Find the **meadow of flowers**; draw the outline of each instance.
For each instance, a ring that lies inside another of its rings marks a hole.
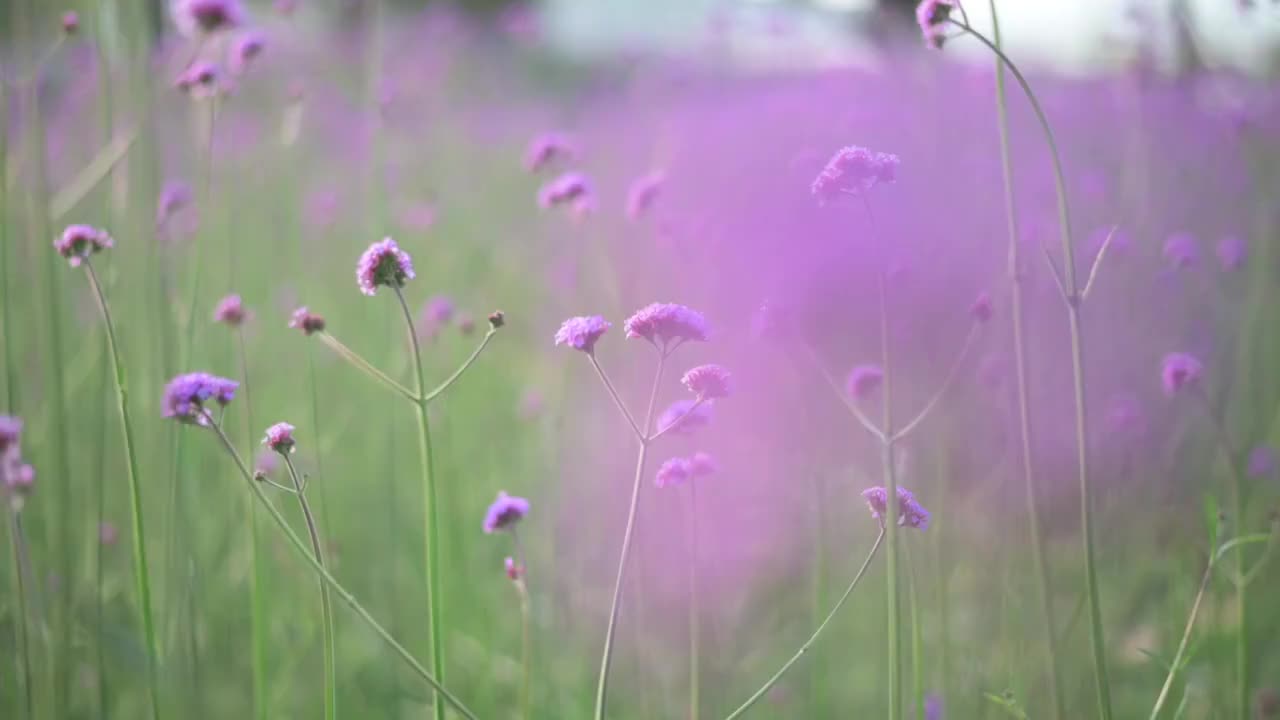
[[[8,5],[12,42],[0,49],[0,336],[4,383],[0,404],[0,718],[51,718],[928,718],[1280,718],[1280,467],[1280,252],[1276,251],[1280,96],[1263,80],[1222,72],[1161,73],[1139,52],[1127,70],[1104,77],[1064,78],[1004,55],[997,25],[970,21],[970,3],[924,0],[913,27],[856,70],[749,70],[728,61],[725,17],[716,16],[694,51],[578,61],[547,44],[533,5],[480,17],[438,2],[414,13],[369,0],[335,9],[288,1],[172,0],[160,29],[144,3],[104,0],[62,15],[29,0]],[[798,42],[779,26],[769,36],[784,50]]]

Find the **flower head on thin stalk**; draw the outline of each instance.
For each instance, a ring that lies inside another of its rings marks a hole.
[[[192,203],[193,197],[190,187],[184,182],[180,180],[172,180],[166,182],[162,189],[157,202],[157,215],[156,222],[157,226],[162,226],[175,214]]]
[[[61,17],[61,26],[65,35],[70,36],[77,34],[80,27],[80,20],[78,14],[73,11],[66,11]]]
[[[6,415],[0,415],[0,458],[16,452],[20,442],[23,422],[20,418]]]
[[[625,210],[627,218],[633,221],[637,220],[651,208],[661,193],[662,188],[665,182],[665,175],[661,172],[655,171],[642,176],[634,181],[629,191]]]
[[[576,316],[564,321],[554,337],[555,346],[561,345],[593,355],[595,345],[612,325],[601,316]]]
[[[904,488],[898,486],[897,490],[899,514],[898,525],[926,530],[930,520],[930,513],[916,501],[912,493]],[[887,513],[888,495],[885,488],[876,486],[863,491],[862,495],[868,504],[873,518],[883,522]]]
[[[302,331],[305,335],[309,336],[316,332],[322,332],[325,328],[326,322],[323,316],[310,312],[306,306],[302,306],[293,312],[288,327]]]
[[[1268,445],[1261,445],[1254,448],[1250,453],[1247,464],[1247,473],[1254,478],[1272,477],[1276,473],[1277,465],[1276,451]]]
[[[846,390],[851,397],[860,400],[865,399],[873,392],[880,387],[883,382],[883,370],[877,365],[866,364],[854,367],[850,372],[846,381]]]
[[[293,453],[296,449],[296,443],[293,434],[296,427],[286,422],[279,422],[267,428],[262,444],[266,446],[271,450],[281,455]]]
[[[1203,375],[1203,365],[1198,359],[1188,353],[1176,352],[1167,355],[1163,358],[1161,377],[1164,390],[1167,395],[1172,396],[1187,388],[1192,388],[1198,385]]]
[[[674,341],[708,341],[710,332],[706,319],[702,314],[683,305],[671,303],[653,303],[637,311],[625,321],[624,328],[627,338],[642,338],[652,343],[659,343],[666,345]]]
[[[979,294],[970,307],[970,315],[976,322],[984,324],[991,320],[993,313],[992,301],[988,293],[983,292]]]
[[[214,63],[202,60],[197,60],[190,65],[175,79],[174,86],[194,99],[199,100],[209,99],[218,95],[223,88],[222,74],[220,68]]]
[[[485,534],[491,534],[497,531],[511,528],[529,513],[530,505],[527,499],[509,495],[504,491],[499,491],[495,501],[488,507],[484,520],[483,527]]]
[[[506,575],[510,580],[515,581],[520,580],[525,574],[524,568],[515,561],[511,556],[504,557],[504,567]]]
[[[553,132],[541,135],[533,139],[526,151],[524,165],[529,172],[535,173],[549,166],[556,161],[562,159],[572,159],[576,154],[576,149],[571,141],[562,134]]]
[[[177,376],[167,384],[162,399],[162,416],[186,423],[200,425],[208,425],[205,409],[205,404],[212,401],[223,407],[233,401],[238,382],[202,372],[195,372]]]
[[[223,323],[230,327],[235,328],[243,324],[248,315],[241,298],[238,294],[231,294],[220,300],[214,311],[213,318],[215,322]]]
[[[848,146],[838,150],[811,184],[811,192],[823,205],[844,196],[859,196],[869,191],[878,184],[895,182],[897,169],[900,162],[898,156],[889,153],[877,152],[858,146]]]
[[[266,44],[265,36],[259,31],[254,30],[241,35],[236,41],[232,48],[229,63],[229,69],[233,74],[241,75],[248,71],[250,67],[264,52]]]
[[[1237,236],[1227,236],[1220,240],[1216,249],[1216,253],[1223,271],[1239,271],[1244,265],[1247,259],[1247,248],[1245,242]]]
[[[11,506],[16,510],[21,510],[26,497],[30,495],[34,488],[35,474],[34,468],[29,464],[23,463],[19,457],[15,456],[3,463],[5,466],[0,471],[3,481],[3,488],[10,497]]]
[[[85,225],[69,225],[53,243],[55,250],[68,261],[72,267],[78,267],[86,259],[94,254],[113,247],[114,243],[110,235],[104,230]]]
[[[659,415],[656,426],[659,432],[666,432],[669,427],[671,432],[681,434],[691,434],[697,430],[710,425],[713,417],[713,405],[705,403],[699,403],[691,399],[682,399],[674,402],[670,405]]]
[[[1178,233],[1168,237],[1163,247],[1163,255],[1166,261],[1172,269],[1177,270],[1187,269],[1197,264],[1200,256],[1199,244],[1193,235],[1185,233]]]
[[[702,451],[698,451],[688,458],[690,472],[693,478],[712,476],[719,471],[719,464],[713,456],[706,452]]]
[[[496,330],[505,326],[505,312],[501,310],[495,310],[488,315],[487,320],[489,325],[492,330]]]
[[[591,201],[592,191],[590,182],[586,176],[578,172],[567,172],[544,185],[538,193],[538,204],[544,209],[549,209],[559,205],[570,205],[576,212],[589,209]]]
[[[398,288],[403,287],[406,281],[415,277],[412,261],[411,257],[398,246],[394,240],[388,237],[371,245],[361,256],[357,265],[356,276],[361,292],[369,296],[375,296],[378,285]]]
[[[957,6],[956,0],[925,0],[916,7],[916,19],[927,45],[934,49],[941,49],[946,38],[945,29],[951,13]]]
[[[675,457],[667,460],[660,466],[655,476],[655,486],[660,489],[685,483],[693,476],[692,468],[688,459],[681,457]]]
[[[700,400],[705,401],[728,397],[731,393],[732,387],[730,372],[722,366],[715,364],[705,364],[691,369],[685,373],[681,380],[682,384]]]
[[[170,14],[180,33],[186,37],[194,37],[211,34],[224,30],[233,29],[242,25],[246,18],[243,8],[239,0],[170,0]]]

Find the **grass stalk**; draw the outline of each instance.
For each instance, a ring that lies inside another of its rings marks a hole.
[[[251,669],[255,691],[253,701],[255,716],[260,720],[266,720],[270,716],[269,703],[269,682],[267,671],[269,664],[269,625],[271,593],[267,587],[268,576],[256,504],[250,503],[249,511],[250,539],[250,599]],[[252,447],[255,427],[247,350],[242,327],[233,328],[241,373],[241,388],[244,399],[246,447]]]
[[[698,720],[700,707],[699,620],[698,533],[698,518],[696,482],[690,480],[688,484],[689,518],[689,540],[688,563],[689,603],[688,631],[689,635],[689,676],[690,690],[688,719]]]
[[[332,604],[328,585],[322,579],[319,583],[323,618],[324,694],[324,720],[333,720],[336,716],[336,663]],[[320,566],[325,566],[323,545],[314,516],[295,467],[287,454],[282,454],[289,472],[293,487],[306,523],[315,559]]]
[[[20,511],[12,510],[8,513],[10,520],[10,536],[13,554],[13,567],[18,613],[15,624],[18,630],[19,652],[22,677],[24,706],[28,720],[35,720],[34,685],[32,670],[28,616],[29,599],[25,574],[27,564],[24,559],[25,547]]]

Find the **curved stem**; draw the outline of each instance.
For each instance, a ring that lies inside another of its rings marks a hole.
[[[314,334],[327,346],[351,365],[384,384],[415,404],[419,402],[418,394],[411,391],[374,366],[353,350],[342,343],[329,333],[321,331]]]
[[[463,375],[481,354],[497,331],[496,329],[491,327],[486,333],[479,344],[465,361],[445,380],[435,388],[423,396],[422,403],[429,403],[448,389]]]
[[[1215,557],[1211,556],[1208,562],[1201,582],[1193,603],[1180,643],[1170,664],[1169,670],[1150,715],[1150,720],[1156,720],[1169,694],[1175,677],[1178,671],[1197,617],[1202,600],[1213,571]]]
[[[740,706],[724,719],[734,720],[742,715],[770,690],[781,678],[812,646],[852,593],[864,575],[885,537],[885,528],[894,524],[890,523],[882,527],[872,547],[861,567],[844,593],[825,618],[791,658],[784,663],[782,667]]]
[[[587,354],[590,361],[615,404],[639,440],[644,440],[645,434],[639,427],[622,400],[593,352]]]
[[[419,454],[423,472],[426,555],[426,574],[428,594],[427,620],[430,631],[431,667],[440,681],[444,681],[444,668],[442,602],[439,572],[440,568],[440,540],[438,516],[439,503],[433,467],[433,457],[427,403],[425,399],[415,401],[419,431]],[[423,397],[425,386],[420,344],[409,307],[400,288],[393,287],[403,313],[412,350],[416,375],[416,397]],[[445,705],[441,696],[437,694],[434,699],[433,707],[435,720],[444,720]]]
[[[698,516],[696,488],[697,482],[689,481],[689,513],[690,517],[688,570],[689,576],[689,618],[688,622],[689,642],[689,665],[690,681],[689,720],[699,720],[700,679],[699,652],[699,604],[698,581]]]
[[[333,614],[329,588],[323,580],[319,582],[323,620],[324,698],[323,703],[325,720],[333,720],[336,715],[336,663]],[[287,468],[306,523],[314,557],[316,561],[321,567],[325,567],[323,544],[318,531],[317,524],[303,490],[302,483],[288,454],[282,454]]]
[[[1004,68],[1002,61],[997,58],[996,79],[997,110],[1007,226],[1009,235],[1008,274],[1010,278],[1015,372],[1020,438],[1020,468],[1024,483],[1028,515],[1033,567],[1045,634],[1050,699],[1054,720],[1062,720],[1065,711],[1061,691],[1061,672],[1059,667],[1055,617],[1049,585],[1049,570],[1041,535],[1040,505],[1034,472],[1033,443],[1024,305],[1024,281],[1019,254],[1019,235],[1010,147]],[[995,44],[999,47],[1001,39],[995,0],[990,0]]]
[[[958,354],[939,388],[916,416],[895,433],[894,441],[902,440],[928,417],[941,399],[947,392],[956,378],[977,334],[978,324],[973,324],[970,329]]]
[[[651,443],[669,432],[675,430],[700,407],[706,402],[700,395],[687,410],[667,425],[651,435],[647,438],[646,442]]]
[[[1065,268],[1062,287],[1069,318],[1074,399],[1076,411],[1075,426],[1083,549],[1090,622],[1090,639],[1100,720],[1112,720],[1112,709],[1106,655],[1106,646],[1095,563],[1091,478],[1089,472],[1087,412],[1084,367],[1084,345],[1080,311],[1080,298],[1076,274],[1073,243],[1064,174],[1055,138],[1044,112],[1024,76],[999,47],[969,25],[951,20],[953,24],[977,39],[995,54],[1015,78],[1028,100],[1042,129],[1051,155]]]
[[[145,540],[143,504],[132,421],[128,406],[128,388],[125,370],[121,362],[119,349],[109,308],[92,263],[85,258],[84,266],[106,329],[112,368],[114,368],[117,403],[121,419],[122,438],[127,461],[127,475],[132,511],[132,544],[136,590],[139,600],[146,648],[149,695],[152,718],[160,718],[160,708],[157,652]]]
[[[290,527],[288,522],[264,494],[224,431],[215,425],[210,428],[218,437],[224,448],[232,458],[258,501],[262,505],[296,551],[323,580],[340,599],[350,608],[398,655],[446,701],[468,720],[478,720],[477,716],[449,691],[405,648],[386,630],[371,615],[341,583],[320,563],[313,556],[304,543]]]
[[[598,680],[594,714],[595,720],[603,720],[607,701],[608,680],[615,634],[628,557],[635,528],[641,487],[649,443],[641,439],[634,477],[627,521],[624,532],[616,576]],[[646,434],[651,426],[658,392],[665,366],[667,351],[661,349],[641,435]]]
[[[829,385],[835,395],[858,422],[882,444],[887,440],[885,433],[869,418],[864,414],[854,401],[849,398],[844,390],[831,374],[825,368],[814,349],[806,343],[801,342],[802,346],[811,363]]]

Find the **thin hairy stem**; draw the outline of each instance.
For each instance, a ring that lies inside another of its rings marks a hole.
[[[96,273],[91,262],[85,258],[84,266],[105,326],[115,380],[117,403],[121,421],[122,438],[127,461],[127,475],[132,514],[132,544],[136,590],[139,599],[147,662],[147,672],[152,718],[160,718],[160,708],[158,670],[158,658],[145,539],[143,503],[132,420],[128,405],[128,386],[125,369],[122,363],[111,314]]]
[[[1156,720],[1170,692],[1176,675],[1179,671],[1186,648],[1199,611],[1200,606],[1207,587],[1212,576],[1215,556],[1211,556],[1207,564],[1178,647],[1170,664],[1169,670],[1150,714],[1150,720]]]
[[[447,378],[435,388],[423,396],[422,403],[429,403],[450,388],[471,366],[478,358],[489,343],[492,337],[497,333],[497,329],[491,326],[484,336],[479,344],[462,364]]]
[[[323,703],[325,720],[334,720],[336,713],[336,662],[333,613],[329,587],[322,579],[319,583],[323,621],[323,650],[324,672]],[[303,486],[295,467],[288,454],[282,453],[293,487],[306,523],[314,557],[318,565],[325,567],[323,544],[309,503],[303,491]]]
[[[593,351],[587,354],[591,363],[618,409],[638,439],[643,441],[645,434],[639,427],[597,359]]]
[[[807,653],[853,592],[868,568],[886,535],[885,527],[892,526],[893,522],[881,528],[873,545],[862,565],[850,584],[823,621],[818,626],[812,634],[790,659],[740,706],[724,719],[734,720],[745,713],[771,689],[796,662]]]
[[[445,679],[442,594],[440,582],[440,539],[438,515],[439,503],[436,480],[433,465],[433,457],[427,401],[415,401],[419,433],[419,455],[423,473],[426,556],[426,575],[428,594],[427,620],[430,630],[431,668],[442,683]],[[400,288],[392,286],[403,312],[414,360],[416,383],[414,396],[421,397],[425,389],[424,373],[420,345],[411,312]],[[444,720],[445,703],[438,693],[433,699],[434,720]]]
[[[342,343],[329,333],[321,331],[314,333],[323,343],[351,365],[395,391],[413,403],[418,404],[419,398],[417,393],[408,389],[374,366],[353,350]]]
[[[801,344],[809,361],[825,380],[836,396],[856,420],[881,443],[887,442],[886,433],[876,426],[874,422],[863,413],[854,400],[850,399],[845,391],[836,380],[826,369],[814,349],[806,343]]]
[[[211,428],[235,463],[258,501],[262,505],[296,551],[324,581],[335,594],[353,611],[398,655],[422,678],[449,704],[468,720],[478,720],[477,716],[439,682],[420,662],[374,619],[371,615],[356,599],[312,554],[305,544],[290,527],[288,522],[267,498],[231,442],[222,429],[215,425]]]
[[[971,348],[974,340],[978,333],[979,325],[975,323],[971,327],[958,354],[947,373],[942,384],[926,403],[919,413],[894,434],[894,440],[899,442],[919,426],[924,420],[928,418],[939,402],[945,395],[959,375],[959,371]]]
[[[616,628],[621,602],[622,590],[626,576],[626,567],[636,523],[640,494],[649,444],[644,438],[652,424],[656,401],[668,353],[668,348],[660,348],[659,358],[646,412],[637,459],[627,520],[623,536],[601,662],[593,717],[597,720],[603,720],[606,710],[609,674]]]

